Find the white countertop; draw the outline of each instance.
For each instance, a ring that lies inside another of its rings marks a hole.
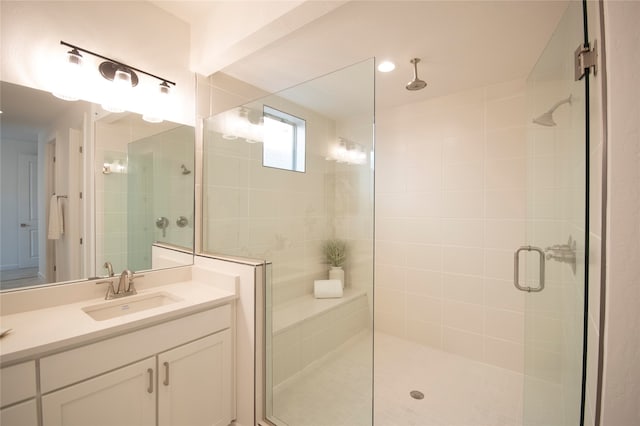
[[[0,317],[0,324],[3,329],[11,328],[11,332],[0,339],[0,365],[8,364],[42,355],[109,336],[123,333],[142,327],[162,322],[228,303],[237,298],[236,293],[197,281],[185,281],[165,285],[146,288],[138,291],[138,295],[162,292],[170,293],[180,299],[170,304],[100,321],[95,320],[81,309],[85,307],[106,302],[104,298],[92,299],[41,309],[17,313]],[[122,303],[126,302],[127,296],[116,300]]]

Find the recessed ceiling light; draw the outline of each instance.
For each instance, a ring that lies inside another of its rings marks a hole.
[[[393,62],[389,61],[382,61],[378,66],[378,70],[381,72],[389,72],[395,69],[395,65]]]

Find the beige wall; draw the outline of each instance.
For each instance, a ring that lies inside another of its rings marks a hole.
[[[632,1],[622,2],[608,1],[603,4],[606,41],[608,128],[607,134],[608,168],[606,286],[605,349],[602,412],[601,425],[631,425],[640,424],[640,411],[637,406],[640,393],[640,369],[637,364],[640,351],[640,269],[640,169],[640,106],[637,95],[640,90],[640,57],[637,46],[640,42],[640,32],[637,24],[640,20],[640,3]]]
[[[482,88],[377,112],[376,173],[376,329],[475,359],[518,371],[523,371],[523,346],[524,294],[514,289],[512,282],[513,249],[525,243],[526,183],[526,150],[524,81],[516,81]]]

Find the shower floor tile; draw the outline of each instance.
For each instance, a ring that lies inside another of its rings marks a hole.
[[[441,425],[478,426],[522,426],[522,375],[431,348],[383,333],[375,333],[374,426],[437,426]],[[367,332],[357,336],[342,347],[294,378],[279,386],[274,395],[274,415],[284,424],[291,426],[368,426],[372,424],[370,407],[371,333]],[[424,393],[424,399],[417,400],[408,395],[413,389]]]

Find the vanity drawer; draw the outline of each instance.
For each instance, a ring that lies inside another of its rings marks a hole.
[[[156,325],[144,329],[110,338],[94,343],[42,358],[40,362],[40,372],[41,392],[45,393],[83,380],[145,358],[213,333],[231,327],[231,309],[229,304],[220,307]]]
[[[0,369],[0,406],[4,406],[36,396],[36,378],[35,361],[31,361]]]

